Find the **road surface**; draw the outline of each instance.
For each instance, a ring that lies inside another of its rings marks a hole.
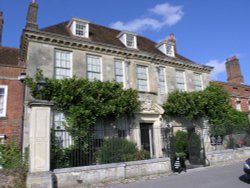
[[[243,170],[243,161],[242,163],[238,163],[230,165],[223,166],[217,167],[205,167],[194,169],[189,170],[180,174],[176,174],[168,176],[158,178],[150,180],[139,181],[131,183],[124,183],[113,185],[107,186],[104,188],[250,188],[250,183],[245,180]]]

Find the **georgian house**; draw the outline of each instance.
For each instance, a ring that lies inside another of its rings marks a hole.
[[[20,144],[22,140],[22,124],[23,102],[23,89],[24,91],[23,85],[18,79],[21,74],[25,72],[24,66],[19,60],[19,49],[10,47],[3,47],[1,41],[2,37],[3,25],[3,12],[0,12],[0,144],[4,142],[4,140],[10,138],[15,139]]]
[[[31,77],[35,75],[37,69],[42,69],[45,77],[57,79],[68,78],[74,76],[94,80],[108,81],[113,80],[123,83],[124,89],[130,88],[137,89],[139,93],[139,97],[142,102],[141,110],[134,114],[133,119],[125,118],[119,121],[99,122],[96,126],[96,130],[104,130],[96,135],[97,139],[103,139],[111,133],[107,130],[113,129],[113,134],[117,134],[135,142],[139,148],[143,148],[149,151],[152,157],[162,157],[164,154],[161,129],[166,125],[163,120],[162,114],[165,112],[161,106],[165,101],[169,93],[175,90],[188,91],[202,90],[209,84],[212,67],[198,64],[184,57],[177,52],[175,36],[171,34],[164,40],[159,43],[154,42],[146,37],[134,32],[113,29],[105,26],[99,25],[85,19],[77,18],[72,18],[67,21],[40,29],[37,22],[37,15],[38,5],[34,0],[30,5],[25,29],[23,31],[21,45],[22,50],[21,55],[21,60],[27,63],[27,75]],[[64,114],[55,111],[51,120],[51,125],[58,129],[63,129]],[[24,145],[28,145],[29,124],[28,120],[30,116],[29,111],[29,107],[26,106],[24,128]],[[26,102],[33,100],[31,96],[27,93],[25,98]]]

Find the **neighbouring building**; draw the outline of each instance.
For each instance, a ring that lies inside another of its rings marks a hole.
[[[0,12],[0,142],[4,142],[4,140],[10,138],[14,139],[21,144],[22,138],[22,131],[23,97],[23,93],[24,89],[23,85],[18,78],[21,74],[25,72],[25,68],[23,64],[19,61],[19,49],[10,47],[6,47],[2,46],[2,40],[1,42],[2,37],[3,25],[3,12]]]
[[[220,85],[229,93],[231,105],[236,109],[240,111],[248,113],[249,119],[250,122],[250,85],[248,85],[244,84],[244,78],[241,72],[241,70],[239,60],[236,56],[234,56],[227,59],[225,64],[226,68],[227,76],[227,82],[213,81],[211,81],[217,83]]]
[[[96,24],[84,19],[78,18],[73,18],[65,22],[60,23],[40,29],[37,22],[38,4],[33,0],[29,7],[25,29],[23,31],[21,45],[21,60],[27,64],[27,75],[33,77],[38,69],[42,69],[45,77],[57,79],[68,78],[73,76],[85,78],[91,80],[97,79],[102,81],[115,80],[124,84],[124,89],[131,88],[138,90],[142,106],[140,111],[134,114],[133,120],[126,117],[119,121],[114,122],[113,120],[97,122],[96,129],[103,131],[96,135],[96,140],[102,140],[113,133],[131,140],[137,144],[138,148],[143,148],[149,151],[151,156],[157,158],[165,156],[164,144],[161,130],[167,126],[162,117],[164,111],[161,106],[166,99],[168,94],[174,90],[189,91],[202,90],[208,86],[210,81],[210,74],[212,67],[204,65],[198,64],[184,57],[177,52],[175,36],[171,33],[167,39],[157,43],[145,37],[133,32],[118,30]],[[50,121],[52,126],[57,129],[63,130],[64,115],[60,112],[54,111]],[[29,119],[31,115],[29,106],[25,106],[24,137],[24,145],[29,146]],[[34,100],[27,91],[24,102],[28,103]],[[63,143],[63,147],[67,147],[67,143]]]

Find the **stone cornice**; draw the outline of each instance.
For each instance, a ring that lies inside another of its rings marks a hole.
[[[191,63],[177,58],[173,58],[165,56],[156,55],[151,53],[141,51],[134,49],[125,49],[121,47],[116,46],[92,41],[84,39],[74,38],[46,32],[37,30],[24,30],[23,32],[21,46],[21,60],[26,62],[26,55],[28,46],[28,42],[31,41],[53,45],[67,48],[83,50],[92,52],[118,56],[122,58],[128,59],[132,59],[153,62],[157,64],[161,64],[182,69],[189,69],[201,72],[210,73],[213,68],[209,66]]]

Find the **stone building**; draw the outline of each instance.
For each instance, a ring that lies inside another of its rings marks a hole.
[[[249,117],[249,121],[250,119],[250,86],[245,84],[244,83],[244,78],[241,72],[239,60],[236,56],[234,56],[227,59],[225,64],[226,68],[227,76],[227,82],[213,81],[214,82],[224,87],[225,90],[229,93],[231,105],[236,109],[240,111],[248,113]]]
[[[21,74],[25,72],[24,66],[19,60],[19,49],[10,47],[3,47],[1,41],[2,37],[3,23],[3,14],[4,13],[0,12],[0,142],[3,141],[7,138],[12,138],[21,143],[22,137],[22,124],[23,102],[23,89],[24,91],[23,85],[18,79]]]
[[[169,92],[176,90],[189,91],[202,90],[209,84],[212,67],[198,64],[184,57],[177,52],[175,36],[171,33],[167,39],[157,43],[137,33],[126,31],[122,31],[99,25],[84,19],[78,18],[73,18],[65,22],[57,24],[40,29],[37,22],[38,4],[33,0],[29,7],[25,29],[23,31],[21,45],[21,60],[27,64],[27,75],[31,77],[35,75],[37,69],[42,69],[45,77],[57,79],[68,78],[73,76],[85,78],[91,80],[97,79],[102,81],[115,80],[124,84],[124,89],[131,88],[138,90],[140,99],[142,102],[141,110],[135,114],[133,120],[125,118],[119,121],[99,122],[96,128],[104,131],[97,135],[97,139],[102,139],[110,134],[108,130],[115,126],[112,135],[117,131],[124,137],[135,142],[139,148],[143,148],[149,151],[152,157],[160,157],[164,156],[161,129],[165,127],[162,115],[164,111],[161,106],[164,102]],[[26,105],[25,110],[24,133],[24,145],[28,147],[29,128],[30,108]],[[51,125],[59,129],[63,129],[62,122],[64,118],[62,113],[54,111],[50,119]],[[27,93],[25,97],[26,103],[35,100]]]

